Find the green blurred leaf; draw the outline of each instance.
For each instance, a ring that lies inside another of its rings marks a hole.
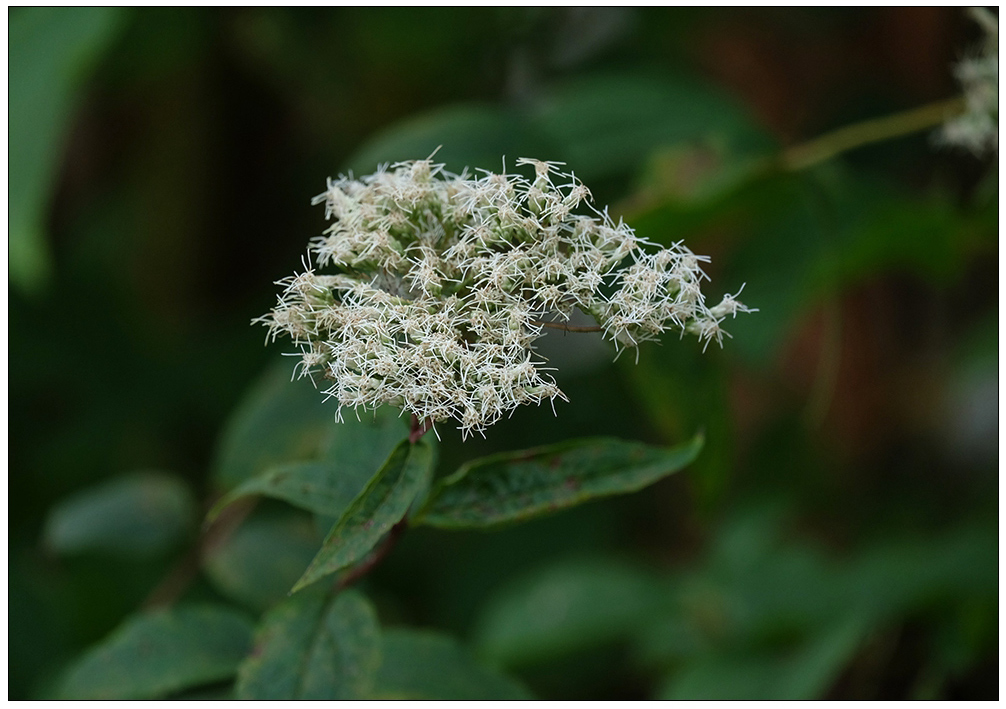
[[[778,505],[759,505],[732,516],[722,525],[705,564],[681,579],[669,609],[658,614],[636,637],[635,654],[648,668],[675,668],[660,696],[669,699],[819,699],[853,657],[871,628],[897,625],[924,612],[943,611],[957,604],[994,603],[997,585],[995,532],[978,525],[948,531],[938,537],[889,540],[871,545],[845,559],[831,559],[810,545],[784,541],[784,509]]]
[[[922,200],[896,195],[875,185],[865,194],[859,193],[865,189],[857,182],[849,186],[858,188],[837,205],[837,210],[850,213],[854,218],[838,232],[833,250],[835,257],[817,264],[817,278],[847,285],[856,283],[884,271],[913,271],[933,282],[946,282],[959,275],[978,241],[976,220],[961,212],[949,203],[931,199]]]
[[[690,642],[700,636],[699,646],[714,645],[720,649],[757,644],[771,648],[781,639],[808,638],[851,616],[863,616],[862,609],[852,601],[843,569],[814,546],[798,542],[782,543],[785,515],[784,505],[760,504],[736,513],[722,523],[707,558],[698,570],[680,580],[673,608],[667,617],[687,622],[693,628],[680,634]],[[660,640],[644,633],[644,642],[652,659]]]
[[[502,170],[502,158],[532,157],[564,161],[580,177],[589,181],[627,175],[638,168],[658,149],[688,145],[731,157],[731,169],[720,173],[723,179],[743,162],[736,155],[761,155],[773,146],[737,103],[704,83],[681,77],[606,74],[583,77],[548,89],[545,100],[530,111],[519,112],[480,104],[467,104],[437,109],[400,122],[376,136],[348,162],[347,167],[360,175],[372,172],[379,164],[426,158],[442,145],[436,157],[457,172],[465,167]]]
[[[846,593],[850,604],[854,603],[872,617],[880,619],[902,616],[948,600],[987,597],[997,593],[999,576],[995,561],[998,557],[998,537],[994,530],[975,524],[948,531],[941,536],[885,540],[870,546],[849,562]]]
[[[54,506],[47,518],[44,533],[44,544],[58,553],[103,552],[133,555],[150,554],[166,550],[181,540],[194,527],[196,503],[187,484],[175,476],[158,472],[138,472],[119,477],[78,493]]]
[[[669,667],[679,666],[691,658],[708,652],[715,646],[707,628],[676,606],[672,612],[657,614],[639,631],[632,644],[632,655],[636,664],[649,672],[656,670],[665,671]],[[718,619],[714,615],[709,619],[714,625]]]
[[[357,591],[347,590],[333,596],[315,592],[303,593],[288,599],[266,615],[256,635],[254,653],[240,666],[236,695],[242,699],[269,700],[291,699],[320,700],[365,698],[373,683],[374,676],[381,661],[380,634],[375,611],[367,599]]]
[[[533,698],[525,688],[511,679],[477,662],[467,650],[450,637],[430,632],[397,628],[384,631],[383,640],[383,660],[378,672],[371,698],[389,700],[525,700]]]
[[[174,694],[166,698],[170,701],[230,701],[236,699],[234,686],[231,682],[223,685],[213,685],[192,690],[182,692],[178,694]]]
[[[65,699],[92,700],[155,699],[187,688],[227,679],[235,673],[239,663],[251,647],[252,623],[243,615],[227,607],[203,605],[150,612],[128,620],[108,638],[88,652],[69,669],[60,687],[59,696]]]
[[[735,219],[743,219],[742,241],[723,262],[725,270],[720,282],[730,285],[731,292],[744,284],[743,303],[760,311],[731,319],[725,328],[733,335],[726,348],[763,367],[786,341],[786,336],[798,317],[819,303],[823,295],[832,293],[830,286],[814,276],[817,266],[833,256],[830,240],[833,233],[822,220],[822,207],[813,187],[795,176],[783,175],[773,179],[749,186],[735,197],[736,201],[730,208]]]
[[[658,693],[658,699],[669,700],[803,700],[820,699],[836,679],[864,639],[868,625],[860,619],[847,621],[785,653],[714,654],[697,657],[674,674]]]
[[[681,609],[720,640],[771,641],[781,635],[802,637],[845,616],[853,608],[846,602],[846,591],[840,569],[817,548],[798,542],[783,544],[786,515],[786,505],[763,503],[754,505],[735,513],[721,524],[702,569],[682,584]]]
[[[230,489],[275,465],[296,461],[315,460],[321,457],[338,433],[340,424],[335,423],[335,408],[305,379],[291,380],[292,364],[283,360],[268,370],[246,396],[229,420],[218,449],[213,474],[216,484],[224,489]]]
[[[513,160],[524,155],[534,155],[545,149],[546,144],[521,115],[490,106],[476,105],[464,105],[435,110],[399,123],[375,137],[348,162],[348,168],[358,174],[370,174],[379,164],[426,158],[440,147],[435,159],[459,173],[464,167],[489,169],[497,172],[502,169],[502,160],[505,155]]]
[[[708,506],[724,492],[734,467],[732,418],[728,404],[728,389],[725,369],[718,351],[703,353],[702,348],[695,340],[680,342],[675,335],[664,347],[639,347],[638,362],[625,357],[619,363],[621,373],[654,427],[665,440],[681,440],[692,431],[703,430],[706,442],[703,454],[693,461],[688,477],[693,482],[700,502]]]
[[[754,181],[764,179],[771,159],[765,154],[737,154],[724,145],[707,145],[699,143],[686,143],[655,151],[646,161],[638,182],[636,193],[630,199],[628,206],[638,209],[654,209],[656,205],[677,211],[677,219],[689,225],[716,217],[720,207],[739,191]],[[673,238],[664,237],[660,243],[674,242]]]
[[[945,674],[959,676],[980,661],[981,654],[993,652],[998,648],[998,594],[989,594],[984,597],[964,598],[951,612],[940,618],[934,619],[934,630],[933,651],[935,663]]]
[[[9,273],[12,284],[24,292],[38,291],[50,276],[50,257],[45,238],[47,210],[58,172],[65,142],[82,87],[101,54],[110,44],[123,22],[124,9],[115,7],[25,7],[9,12],[9,242]]]
[[[325,576],[363,559],[388,531],[405,516],[413,502],[427,487],[434,462],[432,447],[421,439],[416,445],[403,440],[393,451],[383,466],[346,510],[329,533],[320,550],[303,576],[294,587],[293,592]]]
[[[556,564],[523,578],[489,600],[476,625],[475,643],[480,655],[508,667],[516,667],[554,658],[571,652],[627,639],[649,622],[669,590],[651,573],[621,561],[592,559]]]
[[[374,475],[393,449],[407,434],[407,425],[389,409],[383,409],[371,415],[364,415],[361,422],[349,416],[343,424],[336,424],[322,460],[311,462],[296,462],[277,465],[246,481],[222,498],[209,514],[209,519],[215,518],[223,508],[238,499],[250,495],[262,495],[284,500],[295,506],[320,514],[334,516],[340,516]]]
[[[312,520],[304,515],[287,515],[280,517],[251,517],[219,544],[212,546],[204,556],[203,567],[210,580],[222,593],[256,610],[263,610],[284,599],[293,583],[301,576],[316,553],[318,546],[318,536]]]
[[[477,528],[517,522],[577,505],[595,498],[637,491],[684,467],[693,461],[704,445],[701,433],[687,443],[673,448],[660,448],[639,443],[607,438],[573,440],[523,451],[502,453],[471,461],[434,486],[427,503],[416,516],[416,523],[443,528]]]
[[[720,206],[741,233],[743,239],[724,262],[726,283],[745,283],[743,301],[760,312],[731,320],[727,328],[734,337],[729,346],[756,364],[765,365],[787,340],[787,336],[800,317],[843,290],[881,274],[910,272],[940,286],[960,277],[969,259],[979,252],[988,229],[981,214],[971,214],[941,199],[923,199],[901,193],[889,184],[847,174],[839,165],[830,165],[805,175],[780,175],[743,188]],[[642,235],[651,234],[657,225],[651,221]]]
[[[754,125],[740,105],[707,84],[682,77],[648,76],[633,73],[598,75],[581,77],[554,88],[535,116],[535,124],[561,146],[557,159],[565,160],[577,175],[588,181],[628,173],[636,169],[657,149],[686,144],[699,144],[733,152],[763,151],[772,145]]]

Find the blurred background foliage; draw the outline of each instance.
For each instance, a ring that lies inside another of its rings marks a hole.
[[[993,161],[934,147],[925,133],[861,149],[796,174],[764,167],[780,150],[842,125],[955,95],[951,67],[979,37],[959,10],[939,8],[853,9],[25,9],[10,10],[9,697],[46,697],[69,662],[144,605],[196,542],[201,508],[273,456],[312,458],[335,412],[306,384],[283,384],[290,367],[248,322],[272,307],[276,280],[298,269],[308,238],[324,229],[323,213],[308,204],[330,175],[438,153],[452,167],[498,168],[522,155],[563,161],[645,238],[711,255],[712,299],[745,283],[743,300],[761,311],[737,320],[722,351],[673,338],[621,359],[591,335],[548,334],[542,344],[571,403],[522,411],[472,441],[441,425],[440,472],[485,453],[600,433],[672,445],[704,429],[707,446],[693,467],[644,491],[492,534],[413,530],[360,588],[374,601],[382,624],[426,628],[458,638],[483,664],[503,669],[543,698],[993,698],[998,696],[998,175]],[[271,501],[204,557],[184,600],[239,605],[213,622],[238,628],[282,598],[318,547],[318,521]],[[228,677],[240,640],[163,686],[162,694]],[[441,636],[403,635],[388,647],[459,666],[467,662]]]

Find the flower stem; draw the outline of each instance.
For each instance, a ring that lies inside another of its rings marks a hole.
[[[563,323],[556,323],[541,321],[534,321],[533,324],[544,327],[562,330],[568,332],[578,332],[583,333],[600,332],[604,331],[601,327],[595,326],[588,326],[584,327],[570,326]]]
[[[407,514],[393,526],[382,542],[363,562],[352,568],[339,579],[336,584],[337,592],[345,589],[372,571],[391,551],[408,526]],[[410,424],[409,443],[415,445],[432,427],[433,422],[430,418],[421,422],[415,414],[411,414]]]
[[[415,414],[411,415],[410,425],[409,442],[414,445],[432,428],[433,423],[431,419],[426,419],[425,421],[421,422]]]
[[[850,125],[784,151],[781,157],[783,167],[791,171],[801,170],[826,161],[844,152],[864,145],[910,134],[938,125],[963,112],[966,103],[962,96],[937,102],[903,112]]]

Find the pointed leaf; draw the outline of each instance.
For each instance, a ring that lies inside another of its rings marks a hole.
[[[356,591],[348,590],[335,595],[313,592],[303,593],[288,599],[267,614],[256,636],[253,653],[240,667],[237,685],[237,698],[264,700],[295,699],[323,700],[364,698],[369,692],[380,661],[380,633],[375,611],[365,597]]]
[[[58,553],[103,552],[132,555],[155,553],[167,549],[180,540],[195,525],[196,503],[186,483],[173,475],[153,471],[135,473],[118,477],[83,491],[57,504],[49,513],[44,533],[45,545]]]
[[[156,611],[130,619],[104,641],[89,651],[68,670],[60,687],[60,698],[76,700],[154,699],[191,687],[227,679],[232,676],[251,647],[252,624],[245,616],[227,607],[204,605]]]
[[[444,528],[477,528],[517,522],[577,505],[595,498],[637,491],[684,467],[694,460],[704,444],[701,433],[687,443],[673,448],[652,447],[641,443],[608,438],[573,440],[524,451],[503,453],[469,462],[434,487],[426,505],[416,516],[415,523]]]
[[[363,558],[393,526],[405,516],[414,499],[426,488],[433,463],[432,449],[428,443],[422,440],[412,446],[407,440],[399,444],[379,471],[347,509],[325,539],[321,550],[293,590],[296,591],[326,575],[346,567]]]
[[[383,410],[364,417],[361,422],[349,417],[345,423],[335,424],[321,460],[283,463],[269,468],[260,474],[245,481],[221,499],[209,514],[211,521],[228,505],[238,499],[250,495],[262,495],[284,500],[298,507],[320,514],[339,517],[378,470],[393,449],[407,434],[407,429],[402,419],[394,416],[390,410]]]
[[[469,652],[452,638],[436,633],[406,629],[394,629],[383,632],[383,658],[371,698],[376,699],[451,700],[524,700],[533,699],[532,695],[519,683],[492,669],[479,664]]]

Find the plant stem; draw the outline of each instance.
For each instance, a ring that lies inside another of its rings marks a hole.
[[[844,127],[803,144],[792,147],[783,152],[781,160],[783,168],[794,171],[804,169],[828,160],[848,150],[872,143],[906,135],[938,125],[963,112],[966,103],[963,96],[937,102],[881,118],[872,119]]]
[[[570,326],[563,323],[556,323],[541,321],[534,321],[533,324],[544,327],[562,330],[568,332],[578,332],[582,333],[599,332],[603,331],[602,327],[594,326],[588,326],[584,327]]]
[[[361,563],[351,569],[338,580],[335,590],[340,591],[348,587],[367,574],[381,562],[388,555],[408,526],[407,517],[403,517],[391,529],[381,544]],[[411,414],[409,441],[414,446],[432,427],[432,420],[428,419],[421,422],[416,415]]]
[[[148,595],[142,605],[142,609],[148,609],[171,606],[180,598],[199,574],[204,557],[225,542],[241,524],[256,506],[257,500],[241,500],[227,507],[214,522],[205,529],[197,542],[167,573],[158,584]]]
[[[432,428],[433,422],[429,418],[421,423],[415,414],[412,414],[410,424],[409,442],[414,445]]]

